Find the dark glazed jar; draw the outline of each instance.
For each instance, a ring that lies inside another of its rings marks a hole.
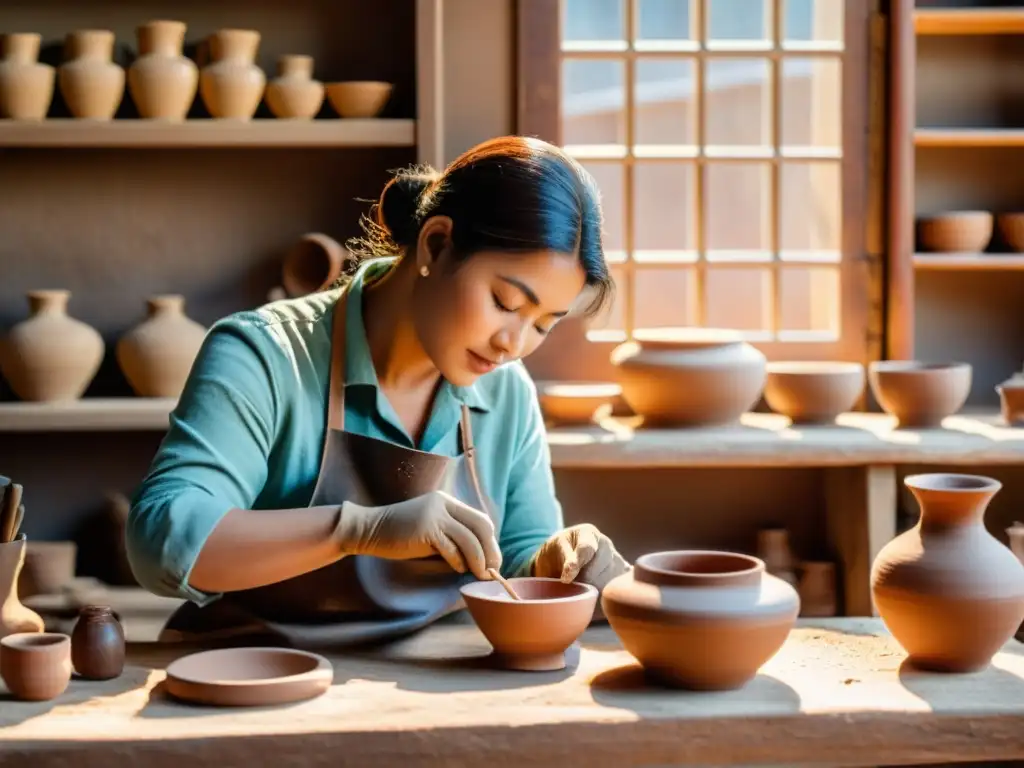
[[[82,678],[98,680],[110,679],[119,676],[123,669],[125,657],[125,639],[122,626],[109,607],[90,605],[82,608],[71,636],[72,654],[72,662],[76,672]]]

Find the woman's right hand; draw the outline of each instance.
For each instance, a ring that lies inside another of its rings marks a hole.
[[[489,579],[487,568],[500,568],[501,554],[495,535],[494,525],[488,516],[444,492],[436,491],[398,503],[375,507],[366,507],[347,502],[343,504],[334,535],[344,554],[368,555],[388,559],[414,559],[440,554],[459,574],[470,570],[478,579]]]

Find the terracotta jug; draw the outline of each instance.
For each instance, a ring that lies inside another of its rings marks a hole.
[[[119,676],[123,670],[126,650],[125,636],[122,626],[109,607],[100,605],[87,605],[82,608],[71,635],[71,654],[73,666],[78,675],[86,679],[101,680],[109,679]]]
[[[184,311],[185,299],[180,295],[152,296],[147,302],[148,318],[120,339],[116,347],[116,356],[121,369],[135,393],[143,397],[179,397],[206,335],[206,328],[187,317]]]
[[[646,554],[637,559],[632,571],[613,579],[605,588],[601,598],[602,610],[627,651],[634,656],[651,676],[670,685],[699,690],[722,690],[743,687],[782,646],[799,613],[800,600],[793,586],[767,573],[763,561],[749,555],[711,551],[677,551]]]
[[[1002,486],[996,479],[972,475],[935,473],[909,476],[904,481],[918,502],[921,512],[917,525],[892,540],[876,555],[871,574],[871,586],[875,604],[888,629],[909,655],[910,662],[921,668],[949,672],[965,672],[983,669],[1024,620],[1024,567],[1009,549],[987,531],[983,518],[989,502]]]
[[[632,409],[643,418],[644,426],[689,426],[723,424],[737,421],[742,414],[754,406],[760,397],[766,381],[766,358],[760,351],[742,340],[734,332],[715,329],[659,329],[636,333],[633,341],[622,344],[613,351],[611,361],[617,367],[624,398]]]
[[[269,108],[276,117],[284,119],[311,119],[318,113],[323,102],[325,89],[323,83],[312,78],[314,64],[313,57],[306,55],[284,55],[278,58],[278,76],[269,82],[266,89],[266,101]]]
[[[70,294],[67,290],[39,290],[28,293],[30,317],[12,328],[0,347],[0,369],[17,396],[26,401],[58,401],[79,399],[98,371],[104,355],[104,342],[99,333],[85,323],[68,316],[67,307]]]
[[[55,71],[52,66],[38,61],[42,35],[35,33],[19,33],[0,36],[0,118],[20,120],[41,120],[45,118],[51,103],[54,89]]]
[[[253,30],[225,29],[217,32],[208,39],[212,62],[203,68],[200,74],[200,89],[203,101],[212,117],[248,120],[254,115],[263,95],[266,80],[264,72],[254,63],[261,37],[259,32]]]
[[[132,98],[142,118],[180,121],[184,120],[193,102],[197,91],[199,75],[197,65],[182,54],[186,29],[185,23],[179,21],[157,20],[140,26],[137,31],[140,55],[128,70],[128,82]]]
[[[17,589],[20,574],[24,564],[26,539],[24,534],[20,534],[13,542],[0,543],[0,593],[3,597],[3,602],[0,608],[0,638],[17,633],[42,632],[45,624],[39,614],[23,605],[20,600]]]
[[[110,30],[79,30],[68,34],[65,44],[66,62],[58,69],[58,79],[61,93],[72,115],[77,118],[100,120],[112,120],[123,98],[125,83],[125,69],[112,61],[116,36]]]

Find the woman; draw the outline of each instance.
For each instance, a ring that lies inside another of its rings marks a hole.
[[[371,257],[342,287],[231,316],[212,326],[171,419],[170,429],[134,501],[127,529],[128,556],[139,582],[153,592],[188,599],[165,629],[165,639],[267,634],[305,645],[383,638],[416,629],[459,607],[458,587],[468,579],[488,579],[491,567],[508,576],[531,574],[603,585],[629,568],[610,540],[590,524],[563,529],[535,387],[520,360],[535,350],[564,315],[601,309],[613,285],[602,252],[598,191],[589,174],[557,148],[536,140],[509,137],[488,141],[458,158],[441,174],[416,169],[399,172],[385,187],[361,244]]]

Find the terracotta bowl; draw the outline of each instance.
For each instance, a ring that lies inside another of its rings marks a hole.
[[[41,632],[37,633],[18,633],[9,635],[0,640],[0,674],[13,696],[26,701],[44,701],[54,699],[65,691],[72,675],[71,648],[70,638],[67,634]]]
[[[534,671],[562,670],[566,665],[564,652],[585,630],[593,617],[599,591],[591,585],[577,582],[565,583],[553,578],[524,577],[507,579],[522,600],[514,601],[497,581],[475,581],[460,588],[470,614],[494,650],[497,663],[511,669]]]
[[[537,383],[539,402],[545,417],[556,424],[579,425],[591,423],[605,411],[610,412],[612,401],[621,394],[621,386],[613,383],[594,383],[546,381]]]
[[[1006,424],[1012,426],[1024,426],[1024,375],[1018,374],[996,387],[1001,401],[1001,415]]]
[[[918,223],[919,237],[922,248],[927,251],[940,252],[983,252],[992,240],[994,221],[993,215],[987,211],[953,211],[933,216],[920,218]]]
[[[371,118],[376,116],[381,112],[391,95],[393,88],[392,83],[375,81],[346,81],[326,84],[326,91],[329,102],[342,118]]]
[[[1024,252],[1024,212],[1010,212],[999,214],[996,218],[996,225],[1001,237],[1012,251],[1019,253]]]
[[[853,362],[798,362],[772,362],[767,364],[767,376],[764,394],[767,404],[775,411],[789,417],[794,424],[825,423],[833,422],[837,416],[852,409],[863,391],[865,383],[865,371],[861,364]]]
[[[333,668],[328,660],[317,654],[298,650],[270,647],[226,648],[190,654],[171,663],[166,669],[166,687],[171,696],[198,704],[221,706],[257,706],[278,705],[312,698],[325,692],[333,682]]]
[[[896,417],[900,427],[938,427],[945,417],[955,414],[964,404],[970,392],[972,379],[972,368],[970,364],[960,362],[936,363],[897,360],[893,361],[875,361],[869,365],[869,381],[873,394],[884,411]]]
[[[286,293],[293,297],[303,296],[318,291],[327,289],[339,277],[348,252],[342,245],[329,236],[319,233],[308,233],[301,236],[289,249],[285,254],[282,266],[282,284]]]

